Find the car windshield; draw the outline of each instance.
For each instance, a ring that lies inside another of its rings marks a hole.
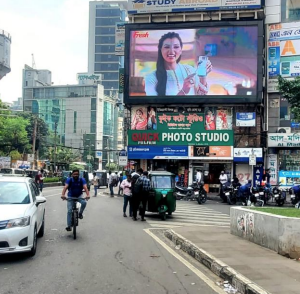
[[[29,192],[25,183],[14,182],[10,182],[0,181],[0,204],[29,204],[30,202]]]
[[[174,185],[174,179],[171,178],[173,177],[167,176],[152,176],[151,181],[153,189],[154,188],[172,188]]]

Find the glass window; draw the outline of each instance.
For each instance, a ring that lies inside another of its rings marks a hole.
[[[33,98],[38,99],[44,98],[44,89],[33,89]]]
[[[95,30],[95,34],[98,35],[114,35],[115,33],[115,27],[96,27]]]
[[[111,89],[113,88],[114,90],[119,89],[119,85],[118,81],[115,82],[105,81],[103,83],[104,88],[107,89]]]
[[[118,70],[120,66],[119,67],[119,63],[105,63],[99,64],[101,63],[95,63],[95,71],[114,71]]]
[[[96,111],[91,111],[91,122],[94,123],[96,122]]]
[[[96,134],[96,123],[91,123],[90,130],[90,132],[94,134],[95,132]]]
[[[119,18],[120,14],[120,9],[114,9],[110,8],[106,9],[104,8],[102,9],[97,9],[96,12],[96,17],[103,17],[114,16],[118,16]]]
[[[288,22],[295,21],[299,21],[300,17],[300,0],[281,0],[281,14],[282,22]]]
[[[173,178],[169,176],[152,176],[151,181],[151,186],[154,188],[170,188],[174,187],[175,183]]]
[[[95,96],[93,97],[97,96],[97,87],[85,87],[85,97],[91,96]]]
[[[96,98],[91,98],[91,110],[96,110]]]
[[[106,44],[115,44],[115,36],[96,36],[95,39],[95,44],[101,44],[105,43]]]
[[[119,57],[113,54],[96,54],[95,57],[95,62],[119,62]]]
[[[119,81],[119,73],[117,72],[113,72],[109,73],[104,73],[104,79],[102,80],[114,80]]]
[[[29,191],[28,191],[26,183],[10,182],[1,181],[0,184],[0,204],[29,204],[30,202]]]
[[[115,46],[113,45],[96,45],[95,48],[95,53],[114,53],[115,51]]]
[[[73,133],[76,133],[77,125],[77,111],[74,111],[74,122],[73,129]]]
[[[111,25],[109,26],[115,25],[116,22],[120,22],[120,17],[116,18],[108,17],[110,18],[96,18],[96,26],[102,26]]]
[[[280,165],[279,169],[281,170],[290,171],[300,171],[300,150],[296,150],[290,149],[292,150],[279,150],[279,161]],[[297,179],[300,181],[300,178]]]
[[[55,93],[54,88],[46,88],[45,91],[45,97],[46,99],[50,99],[55,98]]]

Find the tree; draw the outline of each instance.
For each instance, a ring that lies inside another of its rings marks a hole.
[[[116,171],[117,169],[117,164],[113,162],[111,163],[107,163],[105,167],[110,171]]]
[[[300,121],[300,77],[297,77],[293,80],[287,80],[279,76],[278,79],[279,84],[278,85],[279,90],[284,98],[286,98],[291,106],[291,113],[293,114],[294,118],[296,121]]]

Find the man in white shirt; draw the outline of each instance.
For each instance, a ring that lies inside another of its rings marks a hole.
[[[94,171],[93,175],[93,179],[94,191],[94,196],[92,197],[96,197],[97,195],[97,191],[99,183],[99,178]]]
[[[228,180],[227,174],[224,173],[224,171],[221,171],[221,173],[219,177],[220,185],[220,196],[223,200],[225,202],[223,195],[224,193],[222,187]]]
[[[199,183],[200,185],[201,181],[203,181],[203,177],[201,172],[198,168],[196,175],[196,181],[198,185]]]

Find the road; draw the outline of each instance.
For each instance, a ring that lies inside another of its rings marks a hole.
[[[123,218],[122,213],[123,198],[111,198],[102,194],[95,198],[91,198],[78,228],[77,240],[73,240],[71,233],[65,231],[66,221],[66,203],[60,199],[61,188],[45,188],[43,195],[47,198],[46,209],[46,229],[44,237],[39,239],[37,253],[33,258],[22,255],[0,255],[0,294],[13,294],[90,293],[114,293],[130,294],[134,293],[177,294],[185,293],[192,294],[197,293],[208,294],[225,293],[215,285],[218,278],[184,255],[157,237],[150,228],[160,227],[153,222],[165,223],[174,222],[184,223],[184,215],[190,205],[194,217],[187,222],[198,221],[195,208],[199,208],[195,202],[178,204],[178,214],[174,214],[173,219],[169,219],[165,222],[161,221],[154,216],[147,216],[147,222],[135,222],[130,218]],[[209,213],[214,212],[212,202],[200,208],[207,207]],[[204,210],[199,220],[205,215]]]

